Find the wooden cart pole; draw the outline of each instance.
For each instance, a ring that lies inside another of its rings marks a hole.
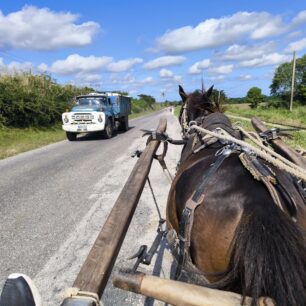
[[[119,271],[113,278],[113,285],[118,288],[147,296],[164,302],[168,304],[179,306],[234,306],[241,305],[242,300],[242,296],[236,293],[232,292],[213,289],[183,282],[165,279],[159,277],[147,275],[139,272],[127,272]],[[262,306],[276,306],[272,299],[265,297],[260,297],[255,305]],[[253,300],[249,297],[246,297],[243,306],[251,306]]]
[[[271,140],[271,144],[275,151],[278,153],[291,161],[302,168],[306,169],[306,162],[305,158],[304,158],[295,151],[292,149],[287,145],[278,137],[279,138],[273,139]],[[257,132],[266,132],[268,129],[260,119],[256,117],[255,117],[253,118],[252,118],[251,122],[253,126]]]
[[[97,238],[74,283],[73,286],[78,288],[82,291],[97,293],[99,297],[101,297],[108,281],[109,277],[125,236],[142,192],[151,167],[152,161],[160,143],[159,141],[154,140],[149,143],[141,155],[134,167],[128,179]],[[165,118],[161,118],[157,130],[162,133],[166,130],[167,122]]]

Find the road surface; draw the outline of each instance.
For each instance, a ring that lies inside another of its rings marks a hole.
[[[92,137],[83,137],[77,142],[62,141],[0,161],[0,171],[1,175],[0,188],[1,199],[0,206],[1,221],[0,226],[0,289],[5,279],[10,273],[19,272],[29,275],[35,282],[41,293],[45,305],[59,305],[65,288],[71,287],[78,272],[136,161],[129,156],[133,151],[144,148],[145,140],[140,129],[156,129],[160,116],[165,115],[168,121],[168,133],[175,138],[179,138],[179,126],[176,118],[166,110],[155,114],[132,120],[129,131],[119,134],[108,140],[103,140]],[[133,262],[128,261],[127,257],[137,250],[141,244],[150,244],[154,238],[158,220],[158,216],[148,186],[146,186],[118,259],[115,268],[131,266]],[[113,288],[110,281],[102,300],[104,305],[154,305],[152,300]],[[150,176],[163,217],[165,214],[165,206],[170,183],[158,163],[154,161]],[[168,250],[160,249],[159,260],[147,269],[163,276],[169,276],[172,260]],[[180,154],[180,147],[170,146],[166,161],[170,170],[174,175],[176,164]]]

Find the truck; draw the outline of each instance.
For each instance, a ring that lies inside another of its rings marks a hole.
[[[129,127],[128,115],[131,114],[131,97],[123,95],[119,93],[111,92],[94,92],[88,94],[75,97],[75,103],[70,112],[68,110],[62,114],[62,120],[63,122],[62,127],[66,134],[68,141],[75,141],[77,138],[77,134],[84,133],[94,133],[92,132],[100,133],[104,138],[109,139],[114,135],[114,130],[120,130],[127,131]]]

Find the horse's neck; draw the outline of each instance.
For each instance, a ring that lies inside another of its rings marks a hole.
[[[204,128],[209,129],[211,129],[211,127],[215,128],[217,126],[223,127],[232,128],[232,125],[228,117],[224,115],[225,114],[219,112],[215,112],[203,118],[201,126]]]
[[[239,131],[234,129],[229,118],[222,113],[216,112],[204,117],[200,117],[196,119],[197,124],[202,127],[211,131],[217,128],[222,128],[231,135],[236,138],[241,139]],[[194,150],[204,144],[200,140],[198,135],[194,134],[189,137],[187,142],[182,151],[180,163],[184,162],[192,156],[194,152]],[[224,145],[219,142],[217,142],[207,146],[211,149],[218,149]]]

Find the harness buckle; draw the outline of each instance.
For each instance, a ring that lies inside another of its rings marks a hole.
[[[188,123],[189,127],[193,127],[191,126],[196,125],[197,127],[197,122],[194,120],[190,121],[189,120],[189,125]]]
[[[230,146],[231,145],[227,145],[223,147],[216,151],[215,156],[219,156],[223,155],[227,156],[230,155],[233,150],[232,149]]]

